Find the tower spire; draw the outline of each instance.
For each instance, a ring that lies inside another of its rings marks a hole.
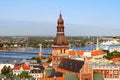
[[[60,18],[62,18],[61,9],[60,11]]]
[[[61,60],[62,59],[68,57],[69,44],[67,39],[64,34],[64,21],[62,17],[61,10],[59,16],[59,17],[57,21],[57,31],[56,36],[54,40],[54,45],[52,47],[52,53],[53,59],[52,60],[54,68],[57,69],[57,67],[59,64]]]
[[[61,15],[61,11],[60,9],[60,13]]]
[[[62,14],[60,9],[59,19],[60,19],[64,22],[62,18]]]

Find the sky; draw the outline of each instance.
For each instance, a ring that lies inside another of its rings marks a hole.
[[[120,0],[0,0],[0,36],[55,36],[56,34],[57,21],[59,17],[60,11],[62,14],[62,16],[64,20],[65,31],[65,35],[68,36],[120,36]]]

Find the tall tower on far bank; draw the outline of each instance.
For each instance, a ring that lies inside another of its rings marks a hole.
[[[54,43],[52,47],[52,51],[53,61],[53,65],[57,65],[56,64],[58,65],[61,60],[62,59],[68,57],[69,44],[67,38],[65,37],[64,28],[64,20],[62,19],[62,15],[60,12],[59,18],[57,22],[57,31],[56,36],[54,40]]]
[[[99,38],[97,36],[96,48],[96,50],[99,50]]]
[[[39,44],[40,50],[39,54],[39,58],[42,59],[42,44]]]

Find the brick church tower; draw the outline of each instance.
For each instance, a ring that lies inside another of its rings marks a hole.
[[[64,19],[63,21],[62,16],[60,12],[59,18],[57,22],[57,31],[56,36],[54,40],[54,43],[52,47],[52,51],[53,61],[52,60],[53,64],[54,65],[58,65],[61,60],[62,59],[68,57],[69,44],[67,38],[65,37],[64,30]]]

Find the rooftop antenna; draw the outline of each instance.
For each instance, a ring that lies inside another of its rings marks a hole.
[[[59,11],[61,16],[61,7],[59,5]]]
[[[60,19],[62,17],[61,10],[60,11]]]

